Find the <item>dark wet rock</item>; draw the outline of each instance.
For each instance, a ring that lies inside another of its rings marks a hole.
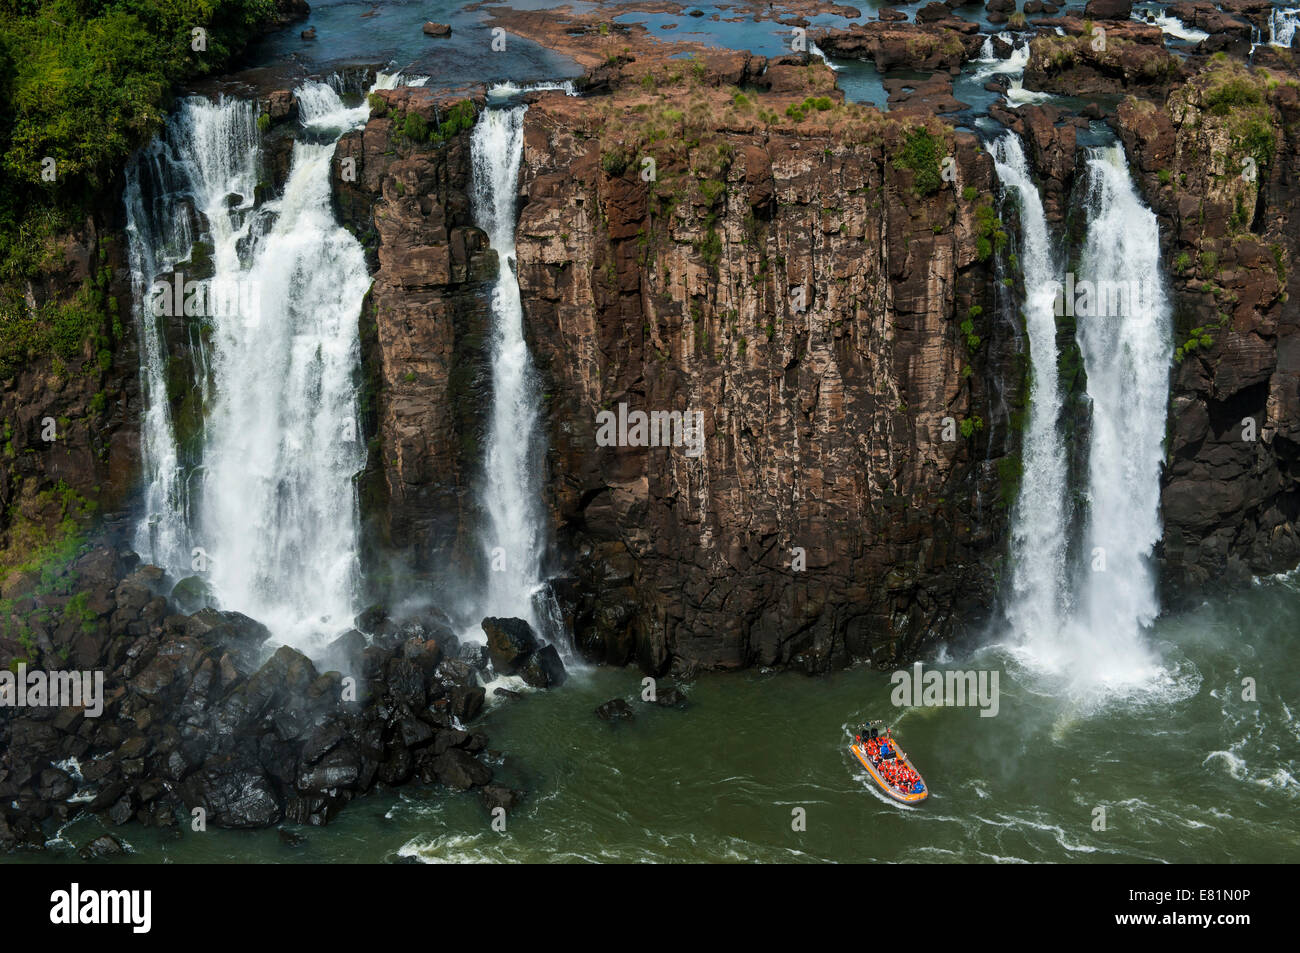
[[[365,609],[355,617],[354,622],[355,628],[366,634],[373,633],[382,623],[388,619],[388,612],[387,607],[381,604],[373,604]]]
[[[485,689],[481,686],[458,688],[451,693],[450,709],[452,714],[463,723],[475,718],[483,709],[486,693]]]
[[[521,697],[521,693],[502,687],[496,687],[493,691],[494,696],[509,699],[517,699]]]
[[[486,645],[475,643],[465,643],[459,650],[458,657],[469,664],[478,671],[486,670],[490,661]]]
[[[272,785],[258,764],[242,758],[231,755],[211,760],[179,786],[179,794],[188,809],[201,808],[206,812],[207,823],[214,826],[236,828],[253,828],[269,826],[279,821],[284,812]]]
[[[674,687],[656,695],[654,703],[661,707],[683,710],[689,706],[685,695],[678,689]]]
[[[450,26],[446,24],[441,24],[427,21],[423,24],[422,31],[425,35],[433,37],[442,38],[448,37],[452,35],[452,30]]]
[[[486,809],[491,813],[497,808],[502,808],[507,815],[515,809],[524,797],[524,792],[512,789],[504,785],[496,784],[488,784],[481,789],[480,796]]]
[[[78,856],[85,860],[92,860],[121,855],[125,854],[125,849],[121,843],[111,835],[103,834],[82,847],[78,851]]]
[[[532,687],[541,688],[549,688],[561,686],[567,678],[567,673],[555,647],[548,644],[535,651],[520,674],[524,681]]]
[[[200,576],[192,575],[179,580],[171,590],[170,598],[177,608],[183,613],[193,613],[211,604],[213,600],[210,586],[207,581]]]
[[[282,845],[291,848],[296,848],[306,844],[306,838],[300,833],[282,827],[278,829],[278,837]]]
[[[487,648],[493,669],[500,675],[515,675],[527,664],[528,659],[539,646],[538,638],[528,623],[522,619],[486,617],[482,621],[482,627],[487,637]]]
[[[1083,14],[1089,19],[1128,20],[1132,12],[1132,0],[1088,0]]]
[[[394,658],[389,660],[385,668],[385,678],[388,695],[395,703],[403,704],[415,709],[423,708],[427,702],[426,689],[426,675],[416,663],[407,658]]]
[[[432,764],[438,780],[453,791],[465,791],[473,787],[487,784],[492,778],[492,769],[461,748],[450,748],[433,759]]]
[[[344,743],[329,752],[314,765],[304,766],[296,781],[297,790],[302,794],[323,794],[339,788],[354,789],[358,787],[362,774],[362,758],[359,750],[353,743]]]
[[[333,669],[343,672],[350,672],[360,664],[363,653],[367,647],[365,636],[356,628],[349,630],[327,645],[321,656],[322,665],[328,670]]]
[[[595,714],[604,721],[613,722],[632,719],[634,715],[632,708],[624,699],[614,698],[595,708]]]

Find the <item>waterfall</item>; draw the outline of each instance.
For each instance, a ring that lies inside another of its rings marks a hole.
[[[491,296],[491,354],[493,398],[485,458],[482,497],[486,518],[482,540],[489,571],[482,615],[523,618],[547,640],[559,642],[552,594],[542,578],[542,560],[547,535],[540,493],[543,446],[538,411],[540,396],[534,369],[524,336],[521,296],[515,268],[516,195],[523,148],[523,121],[526,105],[484,109],[472,133],[473,214],[499,258],[499,274]]]
[[[1141,202],[1131,179],[1121,146],[1092,151],[1087,164],[1088,229],[1080,270],[1099,292],[1088,313],[1077,316],[1077,337],[1088,381],[1087,392],[1092,408],[1088,471],[1086,547],[1079,604],[1090,640],[1085,674],[1108,685],[1147,679],[1154,663],[1140,633],[1159,613],[1150,554],[1161,536],[1160,485],[1168,399],[1168,377],[1172,354],[1170,309],[1160,268],[1160,239],[1156,215]]]
[[[1297,28],[1300,24],[1300,8],[1273,9],[1269,19],[1270,45],[1286,48],[1291,48]]]
[[[1007,617],[1021,641],[1032,637],[1055,638],[1060,634],[1064,607],[1066,544],[1066,461],[1059,420],[1062,406],[1058,377],[1055,302],[1060,285],[1044,208],[1017,135],[1009,133],[992,145],[996,172],[1008,197],[1014,197],[1020,212],[1021,234],[1019,257],[1025,288],[1023,311],[1032,367],[1028,414],[1024,431],[1022,452],[1023,476],[1013,518],[1011,549],[1013,563],[1012,598]]]
[[[215,266],[229,268],[236,243],[246,232],[258,174],[259,142],[254,103],[238,100],[210,101],[187,98],[166,124],[163,134],[128,164],[124,197],[133,291],[133,308],[141,338],[141,377],[144,412],[141,435],[145,514],[137,528],[133,546],[149,561],[178,571],[192,562],[188,526],[194,489],[191,478],[201,471],[193,460],[182,461],[167,391],[170,361],[163,325],[168,319],[154,314],[153,282],[192,258],[195,248],[191,211],[207,218]],[[202,391],[206,382],[201,373],[198,386]],[[200,276],[192,269],[187,281]]]
[[[364,466],[365,452],[357,421],[356,382],[360,361],[358,316],[370,282],[361,246],[332,216],[329,169],[338,137],[366,120],[367,106],[347,108],[332,87],[309,81],[296,90],[304,136],[294,143],[288,178],[281,196],[254,208],[260,154],[254,106],[246,101],[184,100],[161,140],[139,157],[128,174],[127,207],[141,331],[146,410],[143,440],[146,478],[145,513],[135,537],[138,552],[178,577],[201,573],[220,607],[239,610],[267,624],[278,640],[310,649],[349,625],[357,589],[359,524],[353,476]],[[200,283],[206,305],[183,320],[200,319],[206,343],[198,371],[204,406],[199,460],[183,460],[167,405],[167,349],[160,324],[147,314],[147,285],[191,254],[174,222],[185,217],[186,202],[200,214],[212,252],[212,276]],[[219,288],[238,289],[235,307],[214,307]]]
[[[523,93],[529,92],[552,91],[563,91],[567,96],[576,97],[580,95],[572,81],[567,80],[560,82],[540,82],[532,83],[521,86],[509,81],[495,84],[488,88],[486,96],[490,99],[507,99],[516,97]]]
[[[1009,134],[993,146],[997,173],[1005,188],[1015,188],[1021,211],[1023,236],[1021,254],[1026,286],[1025,319],[1033,365],[1029,415],[1023,446],[1023,479],[1013,518],[1011,549],[1014,564],[1007,616],[1019,654],[1033,668],[1067,680],[1071,689],[1094,693],[1151,685],[1162,673],[1142,634],[1158,613],[1154,573],[1148,559],[1160,535],[1160,483],[1172,347],[1170,309],[1160,269],[1158,220],[1137,195],[1120,145],[1091,151],[1087,160],[1086,236],[1077,274],[1060,279],[1040,201],[1018,140]],[[1077,340],[1087,377],[1087,396],[1091,409],[1086,486],[1081,488],[1086,507],[1078,564],[1071,569],[1067,551],[1072,524],[1066,502],[1067,469],[1058,420],[1062,407],[1055,342],[1057,307],[1075,318]]]
[[[822,62],[834,72],[838,72],[840,68],[831,62],[831,61],[815,42],[809,39],[808,44],[808,50],[809,54],[822,60]]]

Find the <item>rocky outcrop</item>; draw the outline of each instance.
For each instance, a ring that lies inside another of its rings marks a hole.
[[[161,571],[99,544],[48,576],[41,592],[7,604],[0,639],[0,668],[14,671],[21,662],[29,670],[101,673],[103,679],[102,708],[0,705],[0,849],[44,846],[43,821],[61,824],[82,811],[99,814],[106,823],[176,827],[179,817],[221,827],[254,828],[280,823],[325,824],[350,800],[380,783],[394,785],[415,779],[460,791],[489,784],[493,770],[476,756],[487,746],[484,734],[461,727],[480,712],[485,698],[475,668],[434,610],[391,620],[383,612],[358,620],[374,631],[345,635],[325,654],[342,669],[320,672],[309,658],[286,645],[270,651],[267,628],[237,613],[206,609],[189,616],[179,614],[162,593],[168,587]]]
[[[1162,33],[1158,27],[1126,20],[1108,21],[1098,24],[1071,17],[1062,17],[1051,22],[1063,29],[1065,35],[1041,34],[1031,39],[1031,54],[1024,73],[1024,84],[1026,88],[1075,96],[1102,93],[1129,93],[1146,98],[1160,99],[1184,75],[1179,59],[1165,49]]]
[[[1249,576],[1289,569],[1300,560],[1297,520],[1300,515],[1300,375],[1300,286],[1295,263],[1300,260],[1300,200],[1294,186],[1300,173],[1300,96],[1295,85],[1224,62],[1172,91],[1162,108],[1134,101],[1120,106],[1119,127],[1147,198],[1160,215],[1175,305],[1177,355],[1171,398],[1168,458],[1163,495],[1164,538],[1160,548],[1165,592],[1170,601],[1189,596],[1211,582],[1243,583]]]
[[[964,33],[943,24],[923,23],[868,22],[864,24],[853,24],[848,29],[823,31],[814,35],[818,45],[827,55],[873,61],[878,69],[958,70],[964,60],[977,53],[982,41],[977,34],[977,24],[966,24],[972,31]]]

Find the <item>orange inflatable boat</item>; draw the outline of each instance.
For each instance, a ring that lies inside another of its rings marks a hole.
[[[849,748],[885,794],[895,801],[906,804],[915,804],[927,799],[929,792],[928,787],[906,755],[889,734],[889,730],[880,721],[861,726]],[[915,779],[900,779],[899,774],[912,774]]]

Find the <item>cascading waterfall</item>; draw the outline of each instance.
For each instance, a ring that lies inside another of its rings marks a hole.
[[[1297,28],[1300,24],[1300,8],[1273,9],[1269,20],[1270,39],[1270,45],[1286,48],[1291,48]]]
[[[356,378],[360,363],[358,316],[370,280],[360,244],[332,216],[329,167],[338,138],[367,119],[367,104],[348,109],[331,86],[309,81],[296,91],[307,140],[294,142],[289,175],[282,196],[253,208],[260,154],[254,107],[245,101],[188,99],[174,116],[163,139],[139,158],[128,176],[127,202],[144,354],[146,511],[136,538],[138,552],[179,578],[200,570],[221,608],[236,609],[266,623],[278,640],[311,649],[350,624],[357,589],[359,523],[353,477],[364,464],[365,452],[357,421]],[[202,216],[212,248],[213,273],[203,287],[240,288],[237,309],[207,309],[201,316],[210,339],[199,380],[205,396],[201,459],[188,465],[179,455],[165,387],[168,353],[159,323],[142,315],[149,283],[192,254],[183,207],[188,201]],[[397,76],[381,76],[376,86],[395,86]]]
[[[1059,384],[1055,310],[1059,280],[1044,208],[1017,135],[1009,133],[994,143],[991,150],[1000,182],[1019,207],[1022,236],[1019,257],[1025,281],[1024,316],[1032,368],[1028,418],[1024,432],[1022,452],[1023,474],[1013,522],[1011,546],[1013,559],[1012,598],[1007,614],[1014,632],[1021,640],[1059,635],[1064,610],[1066,545],[1065,524],[1066,459],[1059,428],[1062,400]]]
[[[195,488],[190,479],[202,469],[182,462],[168,395],[169,357],[163,325],[168,319],[154,314],[153,282],[193,256],[196,242],[189,207],[206,217],[211,236],[214,266],[229,271],[235,246],[246,233],[257,180],[259,141],[254,103],[240,100],[187,99],[169,119],[163,134],[127,166],[125,200],[135,316],[141,332],[141,376],[145,411],[142,423],[142,470],[144,477],[144,517],[137,529],[133,547],[149,561],[176,571],[191,564],[189,524]],[[200,375],[199,388],[205,390],[205,375]]]
[[[1087,167],[1088,232],[1081,260],[1082,273],[1099,291],[1090,310],[1101,314],[1076,314],[1078,341],[1087,377],[1087,394],[1092,406],[1088,472],[1087,515],[1079,610],[1090,641],[1084,674],[1105,686],[1144,681],[1155,675],[1155,660],[1142,639],[1142,631],[1159,613],[1150,554],[1161,536],[1160,485],[1168,399],[1168,376],[1172,355],[1170,310],[1160,266],[1160,237],[1156,215],[1142,203],[1132,181],[1121,145],[1092,151]]]
[[[484,109],[472,133],[473,209],[476,222],[485,231],[499,258],[499,275],[491,297],[492,328],[491,347],[493,401],[485,459],[482,497],[487,519],[482,539],[489,570],[482,615],[522,618],[563,651],[564,641],[557,638],[552,594],[541,576],[546,534],[539,489],[542,448],[538,415],[539,390],[524,334],[522,305],[515,267],[516,194],[523,147],[523,118],[526,106]]]
[[[836,66],[820,48],[817,44],[810,39],[808,42],[808,50],[809,54],[822,60],[823,63],[834,72],[838,72],[841,68]]]
[[[1139,199],[1120,146],[1092,150],[1087,163],[1087,233],[1076,282],[1062,279],[1054,263],[1042,205],[1018,141],[1010,135],[994,145],[999,180],[1018,192],[1024,237],[1021,252],[1026,284],[1025,317],[1033,363],[1030,415],[1023,448],[1024,473],[1012,529],[1013,579],[1007,614],[1020,657],[1033,668],[1068,680],[1071,689],[1092,693],[1151,686],[1163,673],[1142,632],[1159,614],[1150,555],[1161,534],[1159,503],[1171,350],[1170,310],[1160,270],[1158,219]],[[1065,499],[1067,473],[1058,420],[1062,404],[1057,372],[1055,309],[1070,308],[1086,373],[1091,418],[1081,562],[1070,572],[1067,548],[1071,522]]]

